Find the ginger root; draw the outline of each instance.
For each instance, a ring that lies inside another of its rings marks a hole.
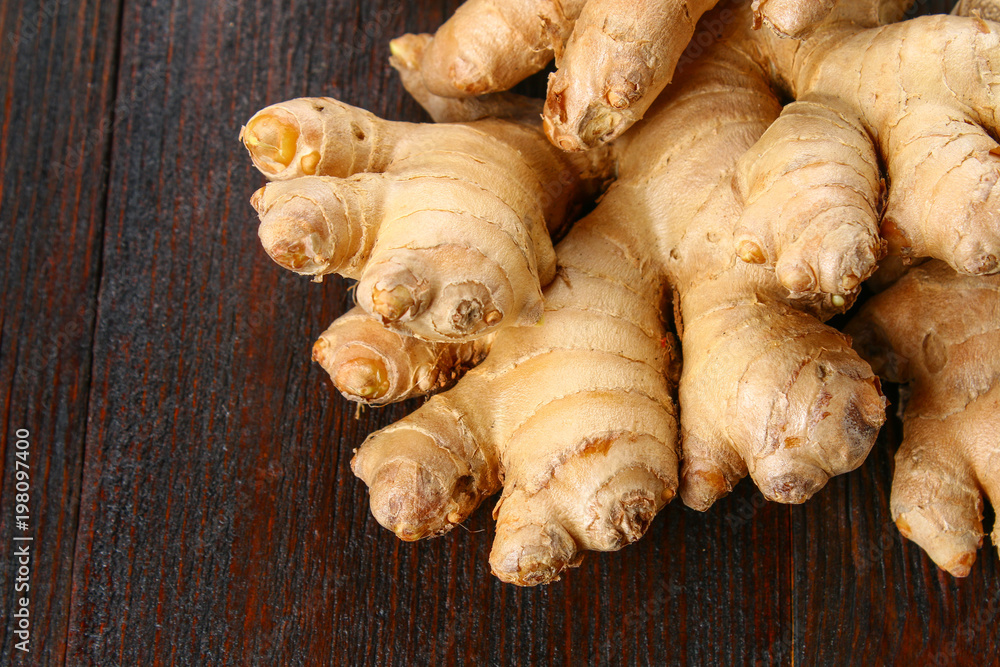
[[[997,126],[987,103],[996,73],[996,25],[950,16],[879,27],[902,12],[901,0],[842,0],[820,24],[786,30],[807,35],[796,43],[753,30],[749,1],[717,8],[705,17],[716,38],[656,99],[629,100],[624,108],[649,110],[631,130],[603,149],[563,154],[545,139],[560,135],[532,120],[532,102],[506,94],[474,99],[447,97],[440,88],[463,80],[472,93],[496,90],[546,58],[553,33],[568,41],[589,34],[591,1],[563,23],[517,24],[509,6],[471,0],[436,37],[408,36],[393,43],[394,63],[414,96],[441,125],[394,124],[330,99],[295,100],[265,109],[248,122],[242,137],[256,164],[273,181],[254,197],[266,251],[281,265],[309,276],[336,273],[358,279],[359,308],[334,323],[313,351],[339,389],[355,401],[377,404],[444,389],[409,416],[367,438],[351,465],[368,487],[374,517],[404,540],[443,534],[462,521],[486,498],[502,489],[491,566],[500,579],[524,586],[553,581],[587,550],[614,550],[641,537],[657,511],[678,492],[687,505],[704,511],[748,474],[768,499],[797,504],[864,460],[885,417],[879,381],[844,336],[821,321],[848,308],[884,251],[940,256],[973,272],[989,272],[995,180],[985,137]],[[493,38],[488,30],[472,31],[475,22],[527,34],[524,47],[502,64],[493,46],[469,57],[468,45]],[[898,172],[928,156],[957,190],[939,200]],[[625,127],[602,125],[606,107],[583,112],[581,147],[608,141]],[[615,179],[592,212],[577,222],[554,249],[551,242],[613,175]],[[949,52],[976,56],[977,78],[959,76]],[[929,231],[931,215],[955,215],[959,232]],[[932,86],[912,63],[953,78]],[[931,58],[909,43],[918,39],[941,52]],[[669,314],[685,359],[679,371]],[[948,137],[920,134],[921,118]],[[900,65],[891,55],[904,47],[913,58]],[[844,67],[861,72],[852,82],[835,74]],[[886,196],[879,161],[894,178]],[[968,127],[957,135],[952,121],[961,113]],[[458,51],[465,60],[459,68],[445,56]],[[976,203],[967,216],[957,210],[961,201]],[[798,100],[782,109],[781,96],[791,92]],[[618,100],[598,85],[605,106]]]
[[[699,18],[719,0],[505,0],[467,0],[435,34],[433,41],[418,65],[428,91],[439,97],[475,96],[506,90],[555,59],[556,73],[550,77],[544,112],[545,131],[552,142],[565,150],[582,150],[610,142],[639,120],[672,78],[683,51],[694,34]],[[757,24],[765,23],[782,34],[800,36],[829,13],[834,0],[756,0]],[[723,11],[701,29],[708,42],[715,43],[721,30],[737,16],[733,11]]]
[[[279,264],[297,273],[319,277],[331,273],[357,279],[357,304],[388,327],[431,341],[462,342],[514,323],[535,323],[541,313],[541,287],[554,277],[555,259],[550,236],[567,224],[577,205],[600,187],[606,177],[598,163],[557,152],[532,129],[515,123],[484,119],[473,125],[421,125],[383,121],[367,112],[328,98],[307,98],[274,105],[253,116],[240,135],[256,166],[273,181],[256,193],[251,201],[261,218],[259,233],[264,249]]]
[[[995,89],[1000,66],[1000,25],[975,17],[927,16],[880,27],[872,25],[873,10],[897,15],[901,2],[839,2],[829,20],[802,41],[779,40],[764,35],[772,67],[796,101],[786,106],[780,117],[742,159],[736,183],[746,204],[736,249],[742,260],[773,266],[781,283],[795,293],[845,294],[869,277],[884,254],[901,255],[906,261],[927,256],[943,260],[960,272],[978,276],[1000,271],[1000,149],[995,138],[1000,128]]]
[[[370,405],[382,405],[432,393],[453,385],[466,370],[478,364],[485,357],[493,338],[492,334],[461,343],[425,341],[387,328],[358,306],[334,321],[313,345],[313,357],[330,375],[335,387],[349,400]]]
[[[1000,507],[1000,286],[1000,276],[972,277],[959,274],[940,261],[931,261],[913,268],[888,289],[872,298],[848,327],[856,348],[885,379],[911,385],[903,414],[903,441],[897,453],[890,503],[893,517],[904,536],[920,545],[941,568],[959,577],[968,575],[982,541],[982,496],[984,492],[995,507]],[[1000,525],[996,525],[992,536],[994,544],[1000,546]]]

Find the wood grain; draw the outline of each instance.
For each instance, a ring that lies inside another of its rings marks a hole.
[[[22,663],[80,665],[548,664],[839,665],[997,664],[1000,642],[1000,575],[995,549],[984,548],[970,578],[958,581],[940,573],[918,549],[900,538],[889,518],[888,494],[899,423],[890,420],[870,460],[799,508],[767,504],[748,482],[703,515],[673,503],[663,511],[643,540],[616,554],[592,555],[555,585],[527,590],[502,585],[489,574],[488,553],[494,530],[487,506],[444,539],[404,544],[370,518],[365,488],[349,471],[351,453],[369,432],[402,417],[416,402],[360,414],[331,390],[320,369],[308,361],[311,342],[352,300],[345,283],[336,279],[317,285],[282,272],[260,250],[249,196],[262,182],[236,138],[242,123],[264,105],[301,95],[331,95],[392,119],[423,120],[386,65],[386,41],[405,31],[432,31],[458,1],[403,3],[375,0],[211,1],[63,3],[41,37],[3,60],[0,231],[4,262],[0,335],[4,471],[0,526],[4,556],[11,541],[10,438],[17,427],[31,427],[39,476],[33,499],[40,553],[34,574],[35,653]],[[0,38],[44,6],[0,1]],[[80,145],[87,159],[54,182],[51,165]],[[0,664],[11,655],[11,619],[3,617]],[[78,317],[81,331],[47,352],[51,334],[69,330]],[[5,558],[0,576],[6,611],[14,573]],[[545,78],[536,76],[523,90],[540,93]]]
[[[91,372],[91,360],[110,156],[120,3],[83,0],[76,2],[14,2],[3,0],[0,4],[0,249],[3,259],[0,282],[0,540],[0,665],[20,656],[31,664],[63,664],[66,637]],[[15,435],[21,428],[30,431],[28,531],[19,530],[15,523]],[[15,652],[14,598],[26,595],[30,598],[31,654]],[[34,538],[29,544],[32,558],[28,591],[15,591],[17,564],[14,560],[14,535]]]

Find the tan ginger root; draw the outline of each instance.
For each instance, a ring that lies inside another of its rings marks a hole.
[[[1000,508],[1000,289],[1000,276],[971,277],[958,274],[941,262],[931,261],[912,269],[890,288],[871,299],[848,327],[858,351],[869,361],[881,376],[891,381],[910,383],[911,392],[903,415],[903,441],[897,453],[891,497],[892,514],[902,534],[922,547],[938,566],[959,577],[968,575],[982,541],[982,496],[984,492],[995,508]],[[1000,522],[996,524],[991,538],[1000,547]]]
[[[978,16],[983,19],[996,22],[1000,22],[1000,3],[996,0],[958,0],[951,14],[962,16]]]
[[[428,394],[452,386],[466,370],[477,365],[485,356],[494,337],[490,334],[462,343],[431,342],[404,335],[387,328],[360,308],[356,307],[336,320],[322,335],[313,346],[313,358],[329,373],[336,388],[348,399],[370,405],[382,405]]]
[[[640,119],[669,81],[700,17],[716,4],[714,0],[467,0],[439,30],[419,66],[429,91],[444,98],[505,91],[555,58],[557,70],[550,78],[544,113],[545,131],[553,143],[567,150],[580,150],[611,141]],[[784,34],[800,35],[829,12],[834,0],[759,0],[757,18]],[[702,25],[709,42],[734,18],[732,12],[718,13],[714,23]]]
[[[555,150],[533,129],[517,123],[483,120],[474,125],[423,125],[383,121],[369,113],[328,98],[297,99],[265,108],[248,122],[241,135],[257,168],[274,181],[257,192],[251,201],[261,217],[260,239],[274,261],[298,273],[319,277],[331,273],[358,279],[357,304],[385,325],[431,341],[464,341],[515,323],[533,323],[541,314],[541,287],[554,277],[555,259],[549,235],[566,224],[579,202],[591,196],[607,176],[589,156],[571,156]]]
[[[805,2],[801,0],[753,0],[751,7],[753,12],[755,29],[765,24],[780,36],[799,38],[804,36],[813,28],[824,20],[837,2],[837,0],[809,0]]]
[[[638,125],[613,146],[618,179],[591,214],[575,226],[557,249],[561,271],[544,293],[545,316],[530,326],[531,317],[498,329],[488,357],[455,385],[403,420],[369,437],[357,453],[353,469],[370,486],[372,509],[379,521],[407,540],[441,533],[463,520],[482,499],[503,487],[491,564],[500,578],[525,585],[553,580],[586,549],[615,549],[639,537],[653,515],[678,487],[670,339],[660,318],[665,301],[673,301],[685,362],[679,385],[683,458],[679,490],[686,504],[704,510],[748,473],[769,499],[801,503],[832,477],[862,462],[885,415],[877,380],[845,338],[805,311],[825,316],[848,307],[856,289],[834,281],[844,291],[787,290],[768,267],[736,259],[737,237],[763,240],[775,229],[766,215],[746,216],[732,184],[739,157],[758,140],[780,111],[773,75],[785,83],[798,79],[807,63],[822,69],[817,42],[846,58],[823,30],[786,52],[768,37],[749,33],[750,9],[744,4],[703,58],[690,64]],[[482,121],[468,125],[408,126],[407,136],[360,154],[394,155],[380,166],[393,186],[400,175],[396,153],[406,154],[418,137],[429,137],[418,153],[446,152],[446,164],[460,165],[410,191],[433,230],[434,214],[445,218],[487,189],[495,202],[510,194],[488,178],[512,162],[512,135],[551,160],[527,177],[502,170],[503,182],[545,182],[567,165],[538,147],[542,136],[522,123]],[[980,22],[955,18],[863,31],[835,8],[830,16],[836,25],[853,25],[843,42],[864,37],[881,57],[881,39],[898,50],[903,33],[928,34],[926,42],[979,49],[992,38]],[[335,153],[340,141],[350,145],[352,110],[325,121],[328,141],[298,132],[293,146],[249,125],[245,137],[265,171],[261,151],[281,155],[280,174],[320,144]],[[366,242],[379,249],[392,212],[385,196],[380,207],[347,209],[348,229],[360,215]],[[314,198],[315,179],[298,178],[277,184],[275,200],[294,201],[300,191]],[[316,226],[296,223],[299,211],[289,205],[281,243],[295,245]],[[365,379],[344,371],[361,400],[382,390],[378,368]],[[568,186],[577,193],[590,186],[586,175],[601,159],[583,156],[591,165],[575,163]],[[423,242],[415,227],[405,241],[390,233],[393,250]],[[450,225],[449,245],[470,241],[464,225]],[[464,336],[440,336],[455,343],[494,329],[475,326]],[[440,174],[438,161],[428,160],[419,173]],[[866,16],[882,5],[859,3],[858,16]],[[984,82],[994,70],[987,56],[981,63]],[[423,60],[399,52],[404,68]],[[447,116],[455,107],[441,102],[433,113]],[[458,260],[445,263],[443,270],[466,270]],[[373,308],[365,308],[393,326],[399,324]],[[328,368],[336,378],[348,358]],[[540,197],[550,221],[551,197]],[[855,186],[864,198],[865,171]],[[530,217],[533,210],[504,204]],[[261,206],[267,228],[271,208]],[[819,127],[832,125],[818,112]],[[469,180],[486,187],[461,188]],[[850,138],[851,125],[837,125]]]
[[[499,331],[487,359],[463,377],[455,388],[436,396],[411,415],[368,438],[351,464],[356,474],[370,486],[372,510],[378,521],[406,540],[442,533],[465,519],[481,501],[503,486],[504,493],[494,512],[498,524],[490,564],[501,579],[527,586],[551,581],[585,549],[614,550],[641,537],[655,513],[674,495],[677,486],[676,421],[669,380],[673,346],[661,320],[663,280],[656,272],[645,272],[628,250],[635,242],[626,228],[608,224],[597,228],[580,222],[560,245],[561,274],[546,290],[546,313],[539,324]]]
[[[797,294],[826,293],[848,298],[887,252],[907,257],[936,257],[967,273],[984,274],[1000,270],[1000,229],[997,187],[1000,153],[994,138],[998,130],[994,88],[1000,65],[1000,29],[978,17],[995,15],[995,0],[964,0],[955,11],[976,13],[977,18],[926,17],[885,28],[911,4],[909,0],[755,0],[755,22],[769,24],[779,33],[809,37],[802,42],[761,34],[761,57],[770,61],[776,85],[796,99],[741,162],[737,180],[747,211],[735,246],[741,259],[774,267],[783,285]],[[440,95],[504,89],[556,53],[559,70],[551,79],[544,119],[551,139],[565,148],[580,149],[615,137],[642,115],[667,80],[678,58],[649,55],[661,47],[676,55],[693,32],[665,14],[662,19],[672,26],[663,41],[652,36],[662,25],[654,12],[633,17],[643,3],[611,8],[612,2],[554,4],[539,1],[496,4],[491,0],[470,0],[440,29],[418,63],[429,88]],[[612,29],[619,21],[646,38],[622,41],[591,39],[586,53],[573,58],[576,36]],[[627,74],[625,88],[611,84],[617,73],[643,67],[623,64],[642,51],[638,61],[656,66],[648,85]],[[738,14],[723,8],[699,29],[712,42]],[[684,15],[697,16],[715,1],[688,7]],[[892,188],[887,191],[879,161]]]
[[[736,250],[743,260],[773,266],[781,283],[796,293],[848,294],[870,275],[883,254],[939,258],[966,274],[989,274],[1000,270],[1000,149],[995,138],[1000,130],[997,101],[1000,82],[1000,25],[976,17],[928,16],[888,26],[864,28],[899,13],[905,3],[889,0],[878,2],[840,2],[827,21],[802,42],[765,37],[767,54],[782,84],[795,99],[741,161],[736,182],[746,205]],[[879,169],[880,162],[891,187],[887,189]]]
[[[748,472],[770,499],[800,503],[834,475],[854,468],[864,459],[885,416],[877,381],[844,338],[802,309],[829,314],[847,307],[828,298],[794,302],[766,268],[741,262],[731,253],[740,210],[730,183],[737,160],[781,110],[764,71],[752,58],[760,51],[741,26],[750,24],[748,9],[703,59],[684,69],[681,79],[617,147],[618,178],[593,213],[577,223],[558,247],[559,274],[545,290],[544,315],[536,324],[500,328],[485,360],[451,388],[395,424],[370,436],[357,452],[352,469],[369,485],[375,518],[405,540],[443,533],[462,521],[486,497],[502,488],[491,565],[501,579],[527,586],[550,581],[579,560],[582,550],[614,550],[640,537],[657,511],[679,490],[688,504],[703,510]],[[680,430],[685,456],[682,479],[678,481],[677,424],[672,396],[677,376],[672,340],[661,318],[672,302],[679,315],[685,362],[679,390],[685,421]],[[422,195],[439,202],[428,209],[449,211],[456,206],[456,191],[433,182]],[[493,163],[491,141],[456,148],[473,151],[468,159]],[[358,383],[357,399],[381,390],[383,382],[377,371]],[[405,68],[419,60],[397,52],[405,80],[415,81]],[[497,122],[469,125],[487,134],[502,128]],[[324,365],[337,378],[349,360]],[[435,113],[446,116],[454,108],[444,104]]]

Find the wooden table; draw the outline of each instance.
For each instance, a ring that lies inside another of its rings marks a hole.
[[[370,518],[365,486],[349,472],[351,452],[367,433],[404,415],[415,403],[355,415],[308,357],[311,340],[351,302],[344,281],[312,284],[282,271],[260,250],[248,197],[262,182],[236,138],[241,124],[263,105],[302,95],[331,95],[393,119],[423,119],[386,64],[386,41],[405,31],[432,31],[458,3],[338,0],[248,1],[0,0],[0,166],[0,251],[4,256],[0,302],[0,396],[3,475],[0,514],[0,663],[67,665],[159,664],[212,665],[618,663],[689,664],[996,664],[1000,637],[1000,570],[994,549],[986,546],[968,579],[954,580],[898,535],[888,512],[889,481],[900,423],[891,419],[866,465],[835,481],[803,507],[764,504],[748,482],[704,515],[669,504],[642,541],[616,554],[592,554],[560,583],[528,591],[501,584],[490,575],[487,559],[493,526],[486,507],[446,538],[405,545]],[[30,655],[14,650],[15,536],[30,535]],[[29,530],[15,525],[16,433],[30,431]]]

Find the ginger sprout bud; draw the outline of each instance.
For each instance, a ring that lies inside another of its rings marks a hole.
[[[299,135],[299,128],[294,116],[279,109],[254,116],[241,133],[241,139],[248,150],[255,165],[266,174],[277,174],[289,166],[295,157]]]

